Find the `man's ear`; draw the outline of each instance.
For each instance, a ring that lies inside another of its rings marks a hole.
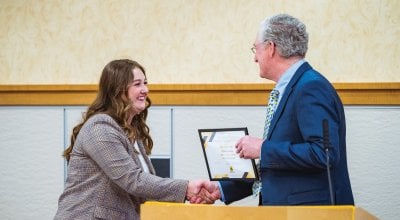
[[[277,53],[276,48],[276,47],[275,43],[270,41],[267,46],[268,54],[272,57]]]

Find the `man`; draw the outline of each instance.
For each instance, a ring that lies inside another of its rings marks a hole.
[[[268,112],[265,128],[265,138],[246,136],[240,139],[236,145],[238,156],[248,159],[260,159],[260,173],[261,187],[255,187],[256,191],[260,188],[260,205],[325,205],[329,204],[346,205],[353,205],[354,203],[347,167],[346,152],[346,134],[345,117],[342,103],[335,90],[325,77],[312,68],[304,59],[308,48],[308,36],[305,25],[297,19],[289,15],[281,14],[263,20],[252,49],[255,54],[254,59],[260,69],[260,77],[274,81],[276,85],[273,91],[276,96],[269,101]],[[236,201],[253,194],[253,182],[228,181],[212,182],[208,187],[208,191],[218,191],[222,200],[227,204]],[[324,140],[323,121],[326,121],[325,132],[328,138]],[[328,160],[330,176],[328,181]]]

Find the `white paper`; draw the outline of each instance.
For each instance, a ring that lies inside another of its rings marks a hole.
[[[255,178],[254,168],[253,167],[252,160],[240,158],[236,151],[235,145],[240,138],[246,135],[244,130],[226,130],[222,131],[203,132],[202,136],[204,143],[204,148],[207,158],[209,168],[212,179],[235,178]]]

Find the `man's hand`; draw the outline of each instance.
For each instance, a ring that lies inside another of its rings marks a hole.
[[[236,144],[236,153],[240,155],[239,156],[240,158],[249,159],[256,159],[260,157],[261,152],[261,148],[263,141],[261,138],[252,137],[247,135],[239,139],[239,140]]]

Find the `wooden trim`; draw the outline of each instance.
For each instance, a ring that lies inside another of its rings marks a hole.
[[[150,93],[149,95],[154,105],[192,105],[196,106],[201,105],[224,106],[265,105],[266,101],[267,95],[274,85],[272,84],[155,84],[149,85]],[[0,85],[0,106],[42,106],[65,105],[87,105],[91,103],[95,97],[97,90],[97,85]],[[400,83],[384,83],[335,83],[333,84],[345,105],[400,105]]]

